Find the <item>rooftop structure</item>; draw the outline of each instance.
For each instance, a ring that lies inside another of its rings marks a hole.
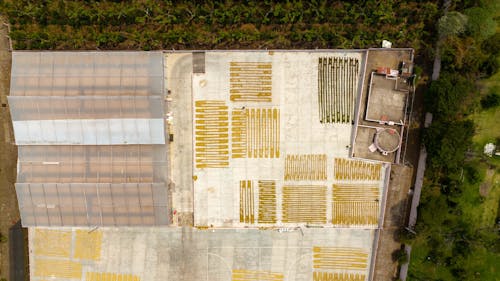
[[[354,158],[392,163],[400,163],[408,129],[409,117],[412,100],[411,82],[413,78],[409,72],[412,68],[413,52],[406,49],[385,49],[380,50],[367,50],[367,63],[364,69],[364,79],[359,99],[357,114],[354,127],[354,134],[350,156]]]

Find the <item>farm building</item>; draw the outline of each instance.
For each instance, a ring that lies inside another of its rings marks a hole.
[[[167,152],[169,146],[165,143],[163,84],[163,58],[161,52],[151,53],[123,52],[112,53],[90,52],[14,52],[13,57],[11,91],[9,98],[16,143],[18,147],[18,174],[16,186],[23,226],[81,226],[94,227],[103,226],[168,225],[168,202],[165,187],[168,169]]]
[[[16,142],[19,148],[17,190],[23,225],[29,228],[31,280],[39,281],[54,278],[60,280],[372,280],[378,244],[378,232],[383,226],[391,165],[404,158],[405,127],[408,119],[409,83],[397,70],[399,62],[413,60],[412,49],[385,50],[391,59],[382,62],[370,58],[379,49],[367,50],[102,52],[13,52],[13,59],[10,103]],[[390,69],[387,74],[376,68]]]

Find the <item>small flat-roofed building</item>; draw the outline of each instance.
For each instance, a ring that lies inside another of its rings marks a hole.
[[[410,66],[413,59],[413,49],[368,49],[367,54],[367,62],[364,72],[364,81],[359,100],[351,152],[350,156],[354,158],[392,163],[400,163],[405,154],[405,143],[408,134],[413,96],[412,83],[413,77],[411,72],[414,67]]]

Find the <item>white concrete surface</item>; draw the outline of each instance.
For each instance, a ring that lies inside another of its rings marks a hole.
[[[100,259],[95,261],[88,260],[84,261],[71,257],[68,259],[82,264],[82,277],[87,272],[102,272],[138,275],[141,281],[166,281],[171,280],[198,281],[202,280],[217,281],[231,280],[231,270],[236,269],[271,271],[283,274],[285,280],[312,280],[313,265],[312,246],[357,248],[370,253],[374,236],[374,230],[324,229],[313,228],[282,233],[270,230],[228,229],[207,230],[203,231],[184,228],[99,228],[103,235]],[[33,250],[35,241],[35,228],[29,228],[30,254],[30,265],[32,269],[36,266],[36,260],[51,257],[37,256]],[[48,279],[37,276],[31,269],[31,281],[40,281]],[[66,281],[76,281],[76,279],[55,278],[49,280]],[[364,271],[355,272],[368,274],[369,265]],[[74,240],[70,253],[74,252]],[[55,258],[65,260],[69,258]]]
[[[185,64],[181,81],[173,81],[174,77],[166,79],[177,85],[183,84],[175,91],[185,91],[180,99],[172,102],[184,103],[185,112],[178,112],[182,117],[176,117],[176,132],[187,134],[195,120],[191,118],[184,118],[189,106],[186,98],[192,93],[193,103],[200,100],[223,100],[229,108],[229,120],[231,120],[231,110],[245,108],[280,108],[280,158],[250,158],[234,159],[230,157],[228,168],[197,168],[183,161],[182,172],[193,169],[193,176],[197,179],[193,182],[194,200],[194,225],[225,227],[236,226],[240,227],[244,226],[239,220],[239,180],[255,180],[255,210],[258,210],[258,195],[257,180],[275,180],[277,184],[278,202],[278,225],[281,225],[280,199],[284,176],[285,158],[287,154],[327,154],[327,181],[303,181],[297,182],[287,181],[286,184],[316,185],[324,185],[328,187],[328,198],[330,198],[333,181],[333,157],[348,157],[348,147],[351,141],[352,124],[323,124],[319,122],[318,97],[318,58],[325,56],[349,56],[362,60],[363,52],[264,52],[205,52],[205,74],[193,74],[190,88],[187,84],[189,64]],[[230,62],[266,62],[272,64],[272,102],[230,102]],[[182,57],[188,62],[189,53],[167,55],[167,64],[173,68],[180,68],[177,57]],[[186,157],[174,155],[173,166],[174,182],[178,182],[180,178],[185,178],[187,183],[188,175],[176,174],[175,159]],[[331,204],[328,204],[328,216],[331,221]],[[192,142],[184,142],[184,135],[181,141],[186,144],[196,145]],[[231,151],[231,137],[229,138],[229,146]],[[231,124],[229,124],[229,134],[231,135]]]
[[[172,113],[172,123],[169,128],[174,137],[174,141],[170,143],[169,149],[171,153],[170,158],[171,180],[173,188],[172,199],[172,209],[178,212],[193,212],[193,147],[192,130],[193,111],[191,86],[192,80],[192,57],[191,53],[176,53],[165,55],[166,71],[166,88],[172,92],[167,98],[167,103]],[[174,216],[174,225],[177,219]]]

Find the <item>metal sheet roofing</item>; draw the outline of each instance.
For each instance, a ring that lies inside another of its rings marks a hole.
[[[135,96],[162,96],[163,76],[162,52],[14,52],[12,56],[11,87],[10,95],[15,96]]]
[[[163,115],[163,57],[161,52],[13,52],[11,94],[9,100],[13,121],[16,144],[20,145],[61,144],[83,145],[144,144],[160,144],[165,143]]]
[[[122,183],[118,184],[106,183],[16,183],[16,189],[23,226],[86,226],[90,227],[105,226],[139,226],[168,225],[169,217],[167,202],[167,192],[165,186],[161,183]]]
[[[163,54],[159,52],[13,52],[11,94],[9,100],[16,142],[19,147],[16,189],[23,226],[104,226],[165,225],[169,223],[169,213],[167,187],[168,159],[165,138],[163,83]]]

